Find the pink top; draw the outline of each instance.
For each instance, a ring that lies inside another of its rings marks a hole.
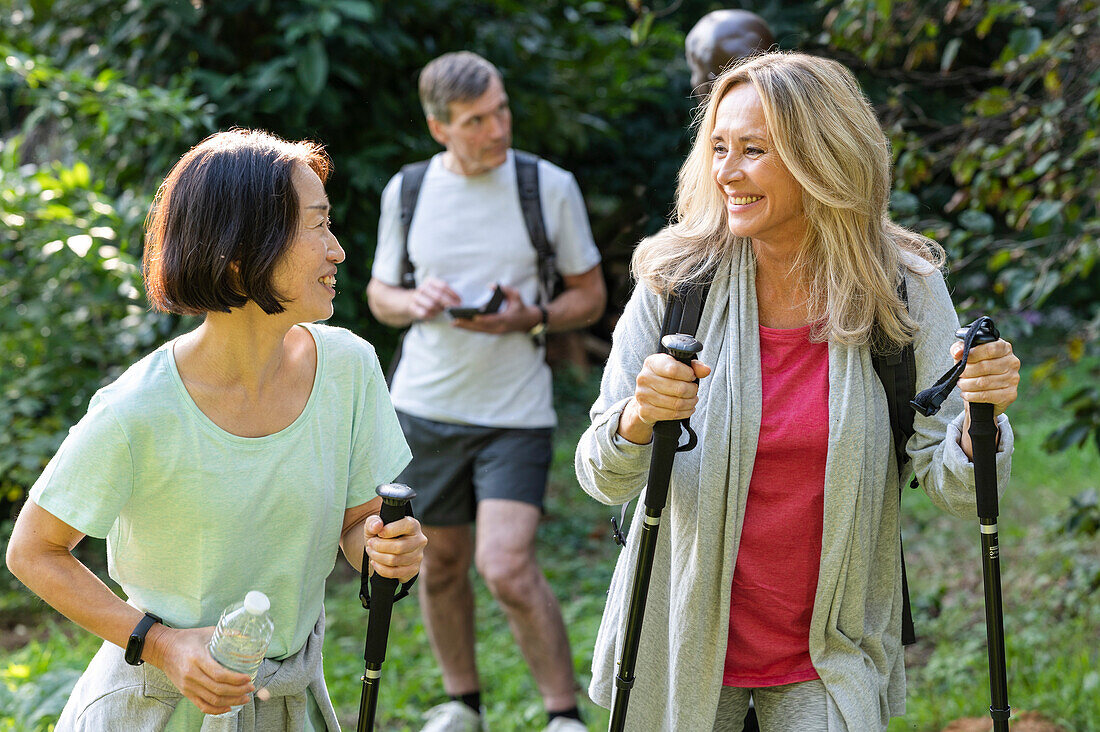
[[[828,437],[828,343],[810,343],[808,326],[795,329],[774,329],[761,326],[762,421],[731,591],[729,634],[723,683],[728,686],[747,687],[777,686],[819,678],[809,656],[808,637],[818,578],[822,541],[824,482]]]

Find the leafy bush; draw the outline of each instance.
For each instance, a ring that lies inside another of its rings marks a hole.
[[[176,321],[147,312],[140,280],[141,225],[153,193],[152,175],[143,166],[145,160],[173,158],[180,143],[177,137],[207,124],[200,102],[178,90],[136,89],[106,71],[93,79],[78,72],[60,72],[46,61],[0,46],[7,67],[22,83],[17,94],[30,111],[22,123],[22,133],[6,140],[0,158],[0,320],[0,517],[6,517],[43,469],[73,423],[82,415],[93,392],[168,334]]]
[[[118,247],[120,234],[125,228],[125,208],[128,203],[105,199],[94,191],[88,166],[79,162],[67,168],[59,164],[14,166],[18,147],[11,144],[0,167],[0,218],[6,225],[0,237],[0,372],[3,386],[0,395],[0,490],[5,501],[16,502],[59,446],[68,429],[83,412],[93,391],[118,375],[119,369],[164,336],[168,322],[145,311],[138,269],[134,256]]]
[[[1074,411],[1069,423],[1047,441],[1052,450],[1084,445],[1090,433],[1100,450],[1100,392],[1060,381],[1062,367],[1100,352],[1100,304],[1096,286],[1100,257],[1100,54],[1100,4],[1095,0],[1059,0],[984,2],[889,0],[846,0],[833,6],[826,19],[824,41],[860,72],[892,139],[896,157],[894,209],[900,220],[939,240],[949,252],[958,308],[965,314],[991,312],[1010,338],[1026,337],[1050,355],[1038,377],[1069,392],[1062,407]],[[1093,382],[1100,380],[1100,368],[1092,369]]]
[[[414,91],[419,68],[442,52],[467,48],[493,59],[504,72],[515,115],[516,143],[575,171],[584,191],[615,304],[622,304],[631,286],[626,265],[636,240],[660,227],[669,214],[693,105],[683,53],[683,33],[717,3],[689,0],[657,7],[581,0],[407,0],[229,0],[213,3],[166,0],[19,0],[0,32],[0,52],[9,73],[0,78],[0,124],[22,132],[5,144],[5,214],[21,219],[0,238],[11,263],[61,269],[72,279],[107,277],[103,261],[134,261],[140,253],[139,222],[158,180],[181,152],[211,131],[236,126],[262,127],[289,138],[315,137],[326,144],[337,164],[329,188],[338,232],[348,254],[334,320],[373,340],[385,356],[394,334],[374,321],[365,303],[382,187],[400,165],[435,152]],[[1008,336],[1046,346],[1040,377],[1067,393],[1068,423],[1048,442],[1055,450],[1100,440],[1100,393],[1058,380],[1066,362],[1079,361],[1100,349],[1100,306],[1094,285],[1098,255],[1100,164],[1100,13],[1097,0],[978,1],[844,0],[828,3],[767,1],[754,8],[771,23],[782,45],[838,58],[857,71],[893,142],[895,157],[894,215],[939,240],[949,251],[960,309],[993,313]],[[82,391],[58,395],[37,370],[3,387],[22,400],[10,420],[25,420],[0,449],[3,486],[22,486],[80,409],[66,405],[51,424],[38,410],[87,397],[94,385],[152,341],[140,332],[98,352],[97,368],[48,375],[64,384],[91,377]],[[115,239],[97,240],[74,270],[40,254],[44,245],[89,235],[89,227],[114,230]],[[115,297],[116,288],[87,286],[85,305],[105,322],[140,301]],[[4,343],[15,352],[44,353],[41,325],[61,344],[56,322],[10,330]],[[66,202],[31,193],[42,175],[58,182]],[[39,297],[21,282],[5,288],[5,297]],[[15,456],[13,442],[31,440],[25,455]],[[40,320],[50,309],[29,309]]]

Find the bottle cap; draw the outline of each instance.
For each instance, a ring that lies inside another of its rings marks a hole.
[[[252,615],[260,615],[266,613],[270,607],[270,602],[267,596],[263,592],[257,591],[249,591],[245,596],[243,604],[245,610]]]

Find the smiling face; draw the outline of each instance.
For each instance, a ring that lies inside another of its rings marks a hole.
[[[780,158],[769,133],[760,97],[752,84],[741,83],[731,88],[718,104],[712,137],[712,175],[725,196],[728,228],[734,236],[753,238],[754,244],[764,244],[773,249],[796,251],[803,241],[807,227],[802,201],[803,189]]]
[[[448,123],[433,117],[428,118],[429,129],[434,138],[447,149],[445,164],[451,171],[468,176],[483,174],[503,164],[511,144],[511,114],[508,104],[508,98],[500,79],[494,76],[483,94],[473,101],[451,102],[449,106],[451,117]]]
[[[336,265],[344,260],[344,252],[330,229],[330,206],[321,180],[313,170],[303,164],[296,164],[292,170],[291,179],[299,200],[299,217],[298,230],[279,261],[273,276],[274,288],[288,301],[283,304],[295,317],[295,322],[310,322],[327,319],[333,314],[332,300],[335,295],[336,277]]]

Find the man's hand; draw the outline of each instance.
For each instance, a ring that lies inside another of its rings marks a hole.
[[[505,304],[502,310],[496,313],[476,315],[472,318],[456,318],[453,322],[454,327],[472,331],[495,334],[514,332],[528,332],[541,320],[541,312],[536,306],[525,304],[517,289],[501,285],[501,289],[505,296]]]
[[[428,320],[436,316],[448,307],[456,307],[462,304],[461,297],[445,282],[437,278],[429,277],[410,292],[410,297],[407,307],[409,316],[415,321]]]
[[[437,278],[427,278],[414,290],[386,283],[373,277],[367,287],[368,304],[373,315],[382,323],[395,327],[404,328],[416,321],[434,318],[445,308],[461,305],[461,298],[447,283]]]

